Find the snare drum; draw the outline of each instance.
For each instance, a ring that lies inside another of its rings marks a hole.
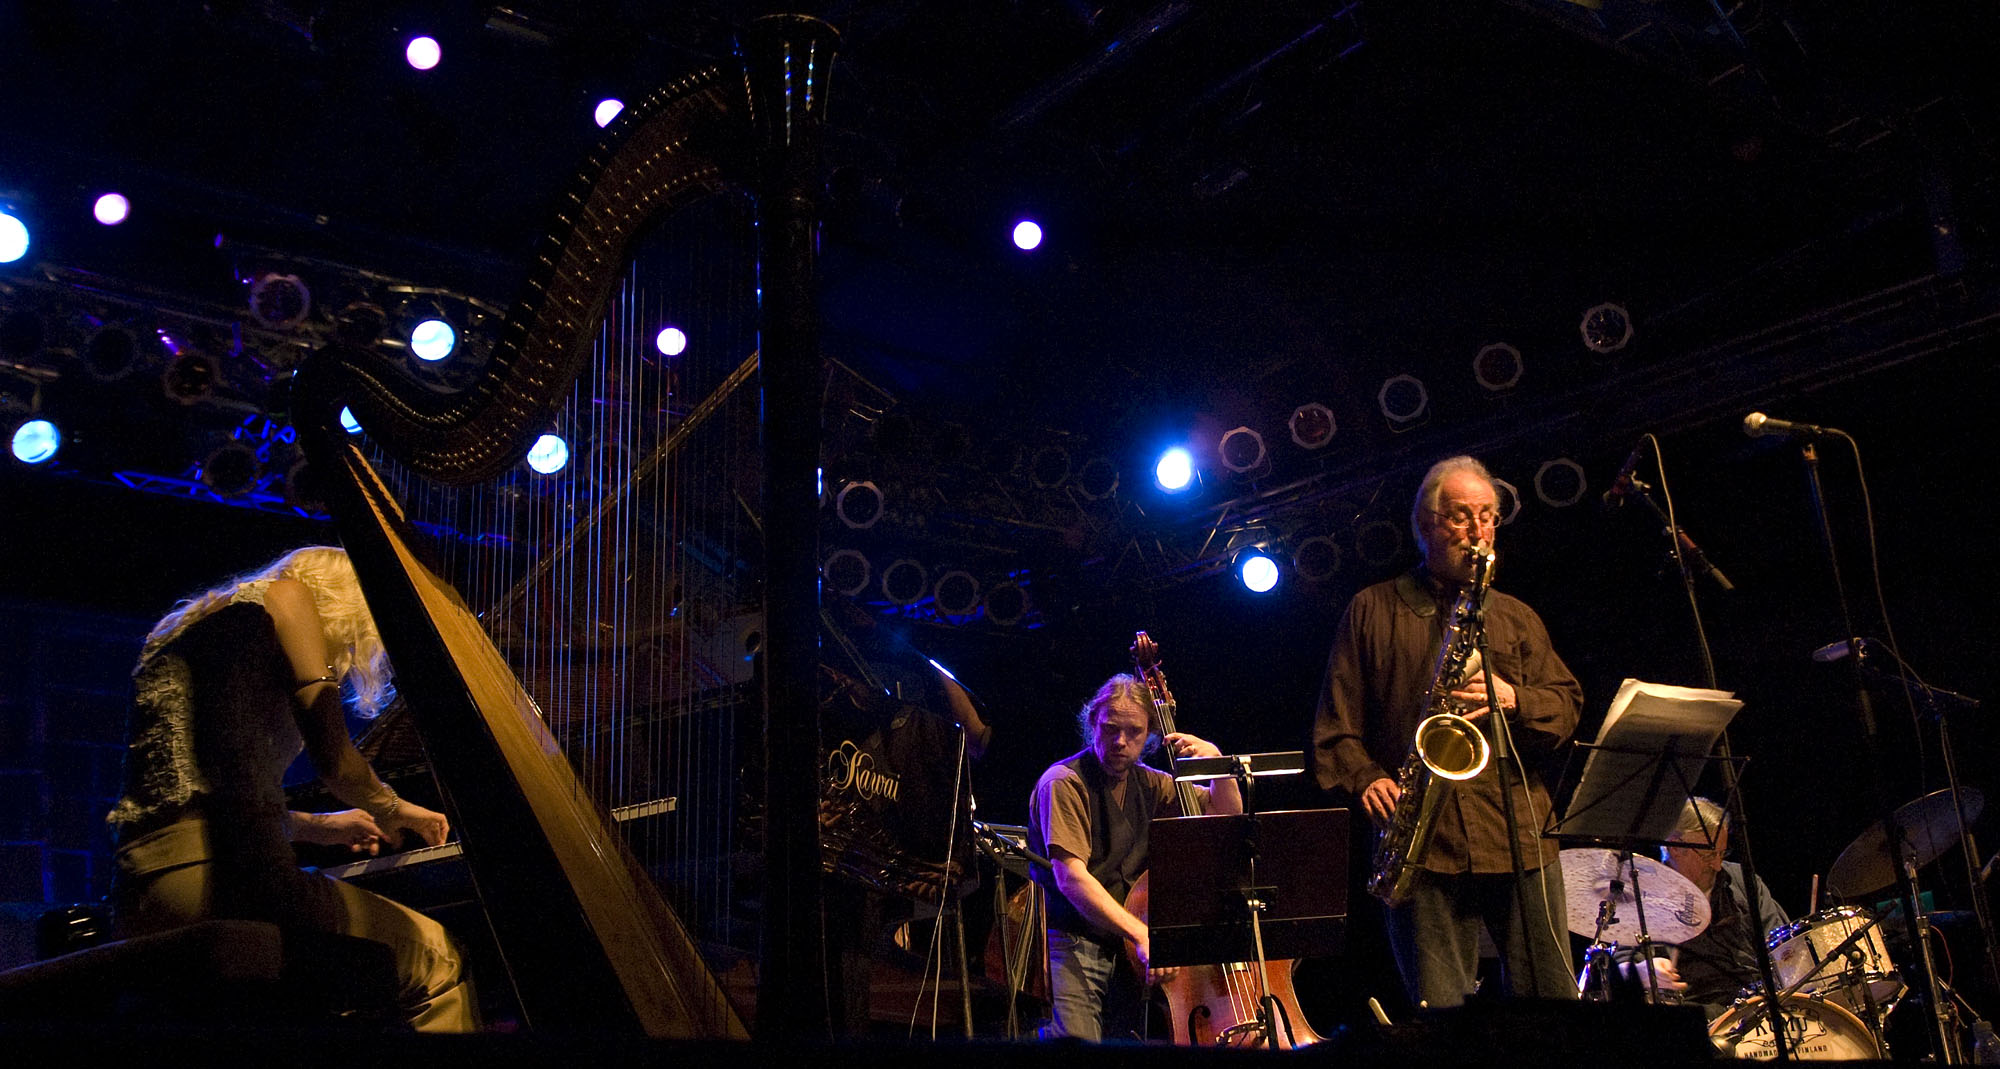
[[[1768,938],[1774,973],[1781,989],[1797,988],[1798,994],[1817,994],[1864,1015],[1871,997],[1878,1011],[1888,1009],[1906,990],[1888,954],[1881,924],[1869,926],[1874,916],[1867,910],[1851,906],[1828,909],[1773,931]],[[1827,959],[1848,937],[1864,927],[1868,928],[1838,960]],[[1857,951],[1861,955],[1857,964],[1848,956]]]
[[[1795,994],[1782,1001],[1779,1015],[1784,1022],[1790,1055],[1798,1060],[1869,1060],[1883,1057],[1869,1028],[1857,1017],[1839,1004]],[[1761,996],[1740,1000],[1708,1026],[1709,1038],[1723,1055],[1737,1058],[1773,1059],[1777,1054],[1771,1014],[1765,1011],[1766,1000]]]

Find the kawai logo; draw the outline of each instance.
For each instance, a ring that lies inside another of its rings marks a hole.
[[[899,776],[875,770],[873,755],[861,750],[851,741],[843,740],[839,747],[829,752],[827,760],[827,769],[832,788],[837,791],[851,790],[864,799],[881,798],[892,802],[897,800],[900,783]]]

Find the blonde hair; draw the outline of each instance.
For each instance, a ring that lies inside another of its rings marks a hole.
[[[1121,673],[1109,678],[1079,711],[1077,719],[1081,737],[1086,747],[1092,744],[1097,724],[1106,709],[1121,699],[1133,704],[1146,713],[1150,725],[1153,702],[1151,689],[1133,674]],[[1157,749],[1159,742],[1157,731],[1149,729],[1148,739],[1142,753],[1150,755]]]
[[[230,603],[245,585],[287,578],[305,585],[311,595],[329,648],[333,653],[332,674],[350,684],[357,713],[370,718],[380,712],[393,695],[388,658],[348,554],[339,547],[311,546],[291,551],[261,569],[240,576],[178,604],[148,635],[141,656],[143,661],[187,627]]]

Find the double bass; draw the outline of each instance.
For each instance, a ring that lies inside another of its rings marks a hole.
[[[1259,1019],[1259,1005],[1266,988],[1276,1003],[1276,1028],[1295,1045],[1316,1044],[1324,1039],[1311,1028],[1299,1006],[1293,981],[1297,959],[1266,960],[1261,984],[1253,961],[1178,967],[1159,985],[1167,1001],[1172,1043],[1183,1046],[1223,1046],[1253,1049],[1277,1046],[1263,1032]],[[1160,665],[1160,649],[1145,631],[1138,631],[1132,649],[1135,676],[1149,689],[1153,728],[1163,737],[1175,732],[1176,703]],[[1149,920],[1150,872],[1141,874],[1127,894],[1124,907],[1142,921]],[[1202,789],[1176,778],[1175,791],[1181,813],[1198,814],[1196,794]],[[1168,771],[1173,774],[1175,757],[1168,747]]]

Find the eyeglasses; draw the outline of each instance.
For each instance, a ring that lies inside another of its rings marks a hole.
[[[1481,508],[1476,512],[1466,507],[1458,507],[1448,510],[1427,510],[1447,527],[1457,530],[1466,530],[1476,526],[1482,528],[1498,526],[1498,511],[1492,508]]]

